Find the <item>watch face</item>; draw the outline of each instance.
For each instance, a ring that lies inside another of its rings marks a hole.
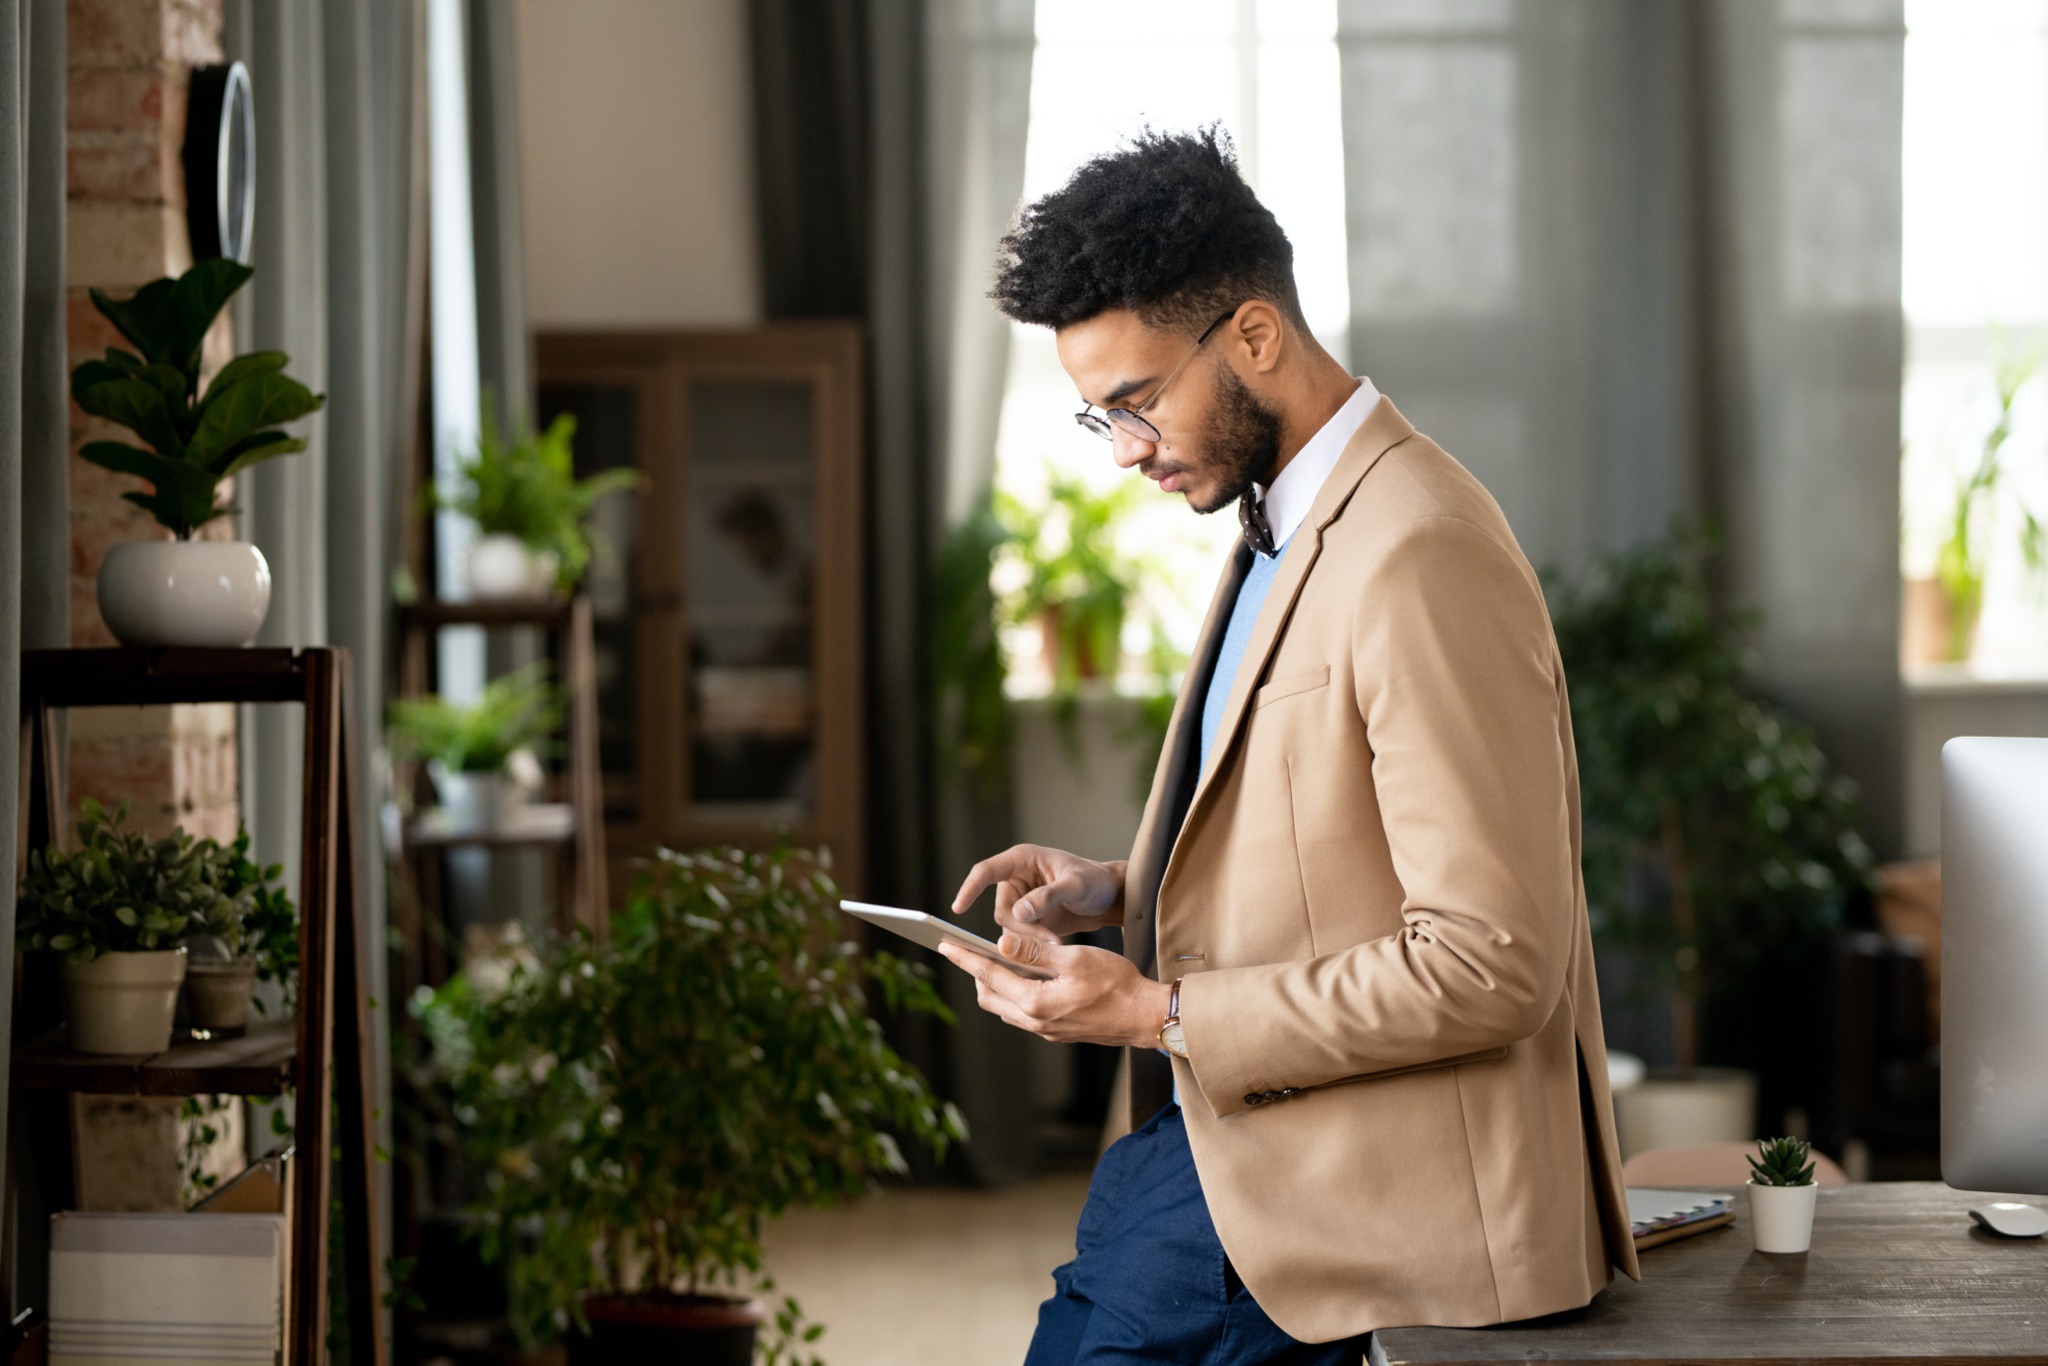
[[[1183,1035],[1182,1026],[1177,1019],[1166,1024],[1160,1032],[1160,1039],[1163,1046],[1174,1055],[1184,1058],[1188,1056]]]

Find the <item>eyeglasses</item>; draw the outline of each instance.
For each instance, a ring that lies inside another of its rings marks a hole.
[[[1235,307],[1211,323],[1146,402],[1135,409],[1112,408],[1099,415],[1089,410],[1093,405],[1074,415],[1077,424],[1103,439],[1113,441],[1115,430],[1120,430],[1143,442],[1157,443],[1162,435],[1142,414],[1155,405],[1179,372],[1216,330],[1238,312]]]

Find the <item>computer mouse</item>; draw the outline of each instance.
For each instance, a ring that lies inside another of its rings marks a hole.
[[[2029,1204],[2009,1202],[1997,1202],[1970,1208],[1969,1214],[1982,1225],[1999,1234],[2011,1237],[2039,1237],[2048,1232],[2048,1212]]]

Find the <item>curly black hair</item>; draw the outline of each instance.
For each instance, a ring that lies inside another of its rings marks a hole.
[[[1299,325],[1303,320],[1292,269],[1293,251],[1286,234],[1241,176],[1228,133],[1214,125],[1189,133],[1144,132],[1125,146],[1084,163],[1063,187],[1028,205],[1001,244],[993,299],[1010,319],[1060,329],[1115,308],[1131,308],[1146,323],[1196,335],[1222,314],[1253,297],[1275,304]]]

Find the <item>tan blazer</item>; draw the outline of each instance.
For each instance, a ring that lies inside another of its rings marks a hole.
[[[1301,1340],[1326,1341],[1394,1325],[1485,1325],[1581,1307],[1611,1280],[1611,1266],[1639,1275],[1622,1189],[1580,862],[1578,781],[1565,681],[1539,584],[1494,500],[1472,476],[1382,399],[1347,447],[1286,554],[1236,676],[1207,775],[1196,774],[1202,696],[1249,552],[1240,548],[1217,593],[1173,720],[1126,880],[1125,952],[1161,981],[1184,976],[1180,1006],[1189,1061],[1134,1049],[1131,1080],[1134,1123],[1161,1106],[1177,1078],[1201,1185],[1230,1261],[1274,1322]]]

